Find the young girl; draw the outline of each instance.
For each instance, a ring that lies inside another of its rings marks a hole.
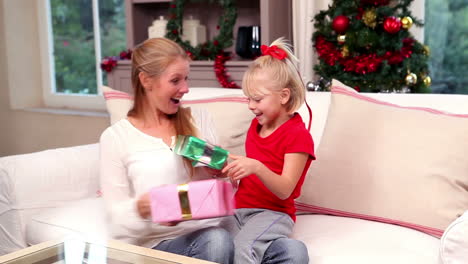
[[[248,107],[256,116],[252,121],[247,136],[245,147],[247,157],[231,155],[232,161],[222,170],[233,182],[240,181],[235,197],[236,206],[234,234],[235,238],[235,263],[308,263],[308,255],[306,247],[302,242],[287,238],[291,233],[296,218],[295,213],[294,199],[298,197],[307,171],[314,157],[314,143],[299,114],[295,112],[305,101],[305,87],[294,64],[297,60],[281,37],[269,47],[262,45],[262,55],[254,61],[245,74],[242,83],[244,93],[249,99]]]

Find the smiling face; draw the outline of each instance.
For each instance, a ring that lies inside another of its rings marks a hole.
[[[177,58],[174,62],[170,64],[162,74],[158,77],[143,77],[143,81],[149,105],[155,110],[166,115],[175,114],[178,110],[181,104],[180,102],[182,98],[189,90],[188,82],[189,66],[189,62],[185,59],[181,58]]]
[[[251,88],[248,95],[249,101],[248,106],[251,111],[255,114],[259,124],[265,127],[274,129],[280,126],[285,120],[289,119],[290,114],[288,112],[285,105],[288,101],[290,96],[290,92],[288,88],[282,88],[277,86],[271,79],[268,73],[264,71],[262,71],[255,74],[255,75],[251,80],[249,86]]]

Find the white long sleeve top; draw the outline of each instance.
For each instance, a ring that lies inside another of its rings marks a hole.
[[[122,119],[105,130],[102,134],[100,140],[100,172],[102,193],[106,206],[110,236],[114,239],[122,240],[128,243],[148,247],[153,247],[163,240],[171,239],[184,234],[209,226],[218,225],[219,219],[194,220],[182,222],[174,226],[165,226],[154,223],[149,219],[144,219],[139,216],[136,207],[136,202],[141,195],[148,192],[152,187],[167,184],[180,184],[190,182],[190,177],[184,166],[182,157],[176,154],[165,144],[161,138],[157,138],[144,133],[136,128],[126,119]],[[192,108],[192,113],[196,126],[200,133],[200,137],[213,144],[217,144],[213,123],[207,112]],[[197,180],[211,177],[198,167],[192,180]]]

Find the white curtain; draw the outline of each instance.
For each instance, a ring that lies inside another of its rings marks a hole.
[[[295,55],[298,57],[299,61],[298,67],[305,84],[306,83],[314,80],[313,66],[317,60],[312,44],[312,35],[314,31],[313,20],[314,16],[321,10],[327,9],[329,4],[331,4],[332,0],[317,0],[313,1],[309,0],[293,0],[293,34]]]
[[[298,67],[305,84],[310,81],[315,81],[315,78],[313,70],[313,65],[318,61],[313,47],[311,38],[314,31],[313,20],[314,16],[321,10],[328,9],[328,5],[332,4],[332,0],[293,0],[293,34],[295,55],[298,57],[299,61]],[[420,19],[424,19],[424,0],[416,0],[412,2],[411,10],[413,15]],[[424,36],[424,31],[422,28],[412,27],[411,32],[418,41],[423,42]]]

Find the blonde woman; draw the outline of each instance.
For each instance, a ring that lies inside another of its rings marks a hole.
[[[150,203],[148,191],[153,187],[165,184],[181,184],[189,181],[211,177],[210,173],[220,173],[192,167],[190,162],[173,153],[170,146],[174,137],[179,134],[197,136],[216,144],[213,126],[205,112],[200,111],[192,113],[190,109],[181,107],[181,100],[188,91],[189,58],[184,50],[173,41],[163,38],[153,38],[141,43],[132,52],[132,83],[134,94],[134,105],[126,118],[119,121],[104,131],[100,139],[101,185],[113,238],[123,240],[129,243],[196,258],[222,263],[231,263],[233,258],[233,242],[229,233],[218,226],[219,219],[195,220],[176,223],[155,224],[150,219]]]

